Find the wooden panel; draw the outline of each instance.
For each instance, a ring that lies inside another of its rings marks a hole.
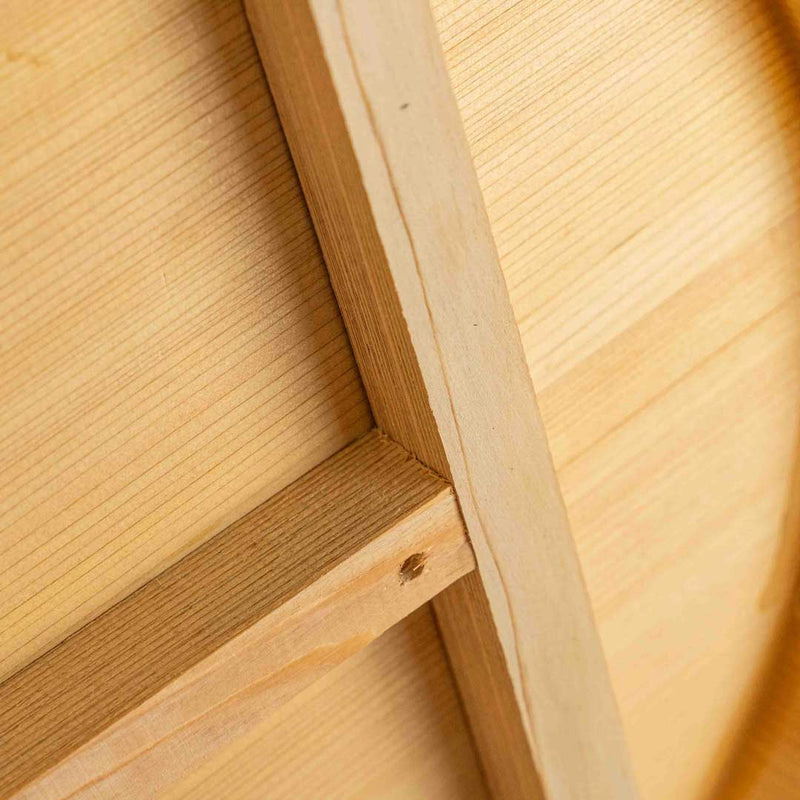
[[[618,715],[503,278],[448,79],[427,0],[304,0],[248,0],[248,13],[307,197],[378,424],[407,448],[452,478],[474,550],[484,592],[465,593],[442,610],[455,609],[447,634],[466,638],[459,648],[492,653],[492,668],[510,691],[468,691],[482,681],[460,682],[472,719],[491,727],[497,715],[517,715],[522,723],[498,728],[511,737],[495,750],[518,762],[550,799],[635,797]],[[468,604],[476,599],[483,605],[477,611]],[[485,758],[485,767],[503,766]],[[489,669],[484,681],[496,680]]]
[[[346,800],[359,797],[374,800],[482,800],[487,797],[444,655],[429,609],[423,609],[390,631],[298,697],[246,737],[236,742],[182,783],[163,795],[170,800],[217,797],[239,800],[295,798]]]
[[[239,2],[88,0],[37,3],[5,2],[0,37],[0,199],[2,266],[0,297],[0,529],[0,676],[7,675],[369,428],[370,417],[314,236]]]
[[[795,457],[800,387],[800,340],[798,196],[798,111],[793,73],[764,4],[747,0],[698,2],[610,0],[592,4],[462,0],[434,0],[434,11],[500,255],[609,663],[641,790],[650,799],[707,797],[743,722],[789,595],[797,560],[794,530],[785,530],[783,521]]]
[[[25,797],[140,797],[144,786],[151,794],[168,785],[226,744],[474,566],[474,561],[451,488],[377,431],[346,448],[201,547],[0,686],[0,793],[6,796],[64,758],[50,773],[20,793]]]

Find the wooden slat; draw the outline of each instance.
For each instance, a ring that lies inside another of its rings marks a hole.
[[[454,584],[435,598],[433,603],[451,664],[458,679],[460,691],[465,703],[472,730],[493,795],[498,798],[524,798],[531,800],[544,797],[538,773],[531,768],[529,758],[520,757],[519,751],[525,736],[520,714],[507,711],[515,708],[514,689],[506,671],[504,656],[497,637],[491,635],[492,625],[491,612],[477,573],[472,573]]]
[[[247,4],[256,39],[298,169],[376,419],[387,432],[434,467],[452,476],[474,547],[490,614],[465,604],[473,595],[463,592],[447,630],[464,637],[463,648],[503,653],[493,666],[512,691],[470,692],[469,681],[460,682],[474,724],[490,726],[497,717],[519,714],[516,740],[505,743],[505,757],[516,761],[550,798],[622,798],[634,796],[619,720],[506,291],[430,13],[425,0],[393,0],[377,3],[354,0],[253,0]],[[500,778],[488,775],[495,791],[504,790]],[[458,614],[477,622],[459,626]]]
[[[137,797],[168,785],[301,689],[474,566],[451,488],[377,431],[345,449],[162,574],[0,686],[0,792],[5,797],[60,761],[55,770],[30,786],[21,796],[63,797],[91,789],[92,796]]]
[[[3,2],[0,34],[0,552],[0,681],[372,427],[369,410],[292,165],[239,1],[82,0],[66,3]]]
[[[253,731],[230,745],[163,796],[163,800],[205,800],[213,797],[228,800],[391,800],[489,800],[442,645],[430,609],[426,605],[290,701]]]

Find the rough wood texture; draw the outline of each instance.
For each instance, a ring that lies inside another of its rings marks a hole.
[[[229,800],[353,800],[488,800],[447,663],[430,612],[426,607],[405,620],[301,694],[266,721],[165,794],[165,800],[184,800],[217,797]]]
[[[434,0],[434,13],[519,327],[625,725],[638,784],[648,800],[706,800],[712,793],[757,695],[766,659],[785,615],[797,569],[798,530],[783,524],[796,461],[800,388],[800,230],[797,79],[769,13],[770,3],[610,0],[593,3],[525,0]]]
[[[240,2],[82,0],[38,3],[3,2],[0,36],[0,264],[0,680],[371,427],[369,411]]]
[[[522,761],[532,752],[546,795],[551,798],[622,798],[635,796],[618,718],[514,321],[427,3],[423,0],[372,3],[359,0],[252,0],[247,11],[306,194],[378,424],[418,455],[452,476],[470,534],[491,612],[506,664],[525,735],[509,755]],[[512,713],[494,705],[494,714]]]
[[[373,433],[336,455],[159,576],[0,686],[0,794],[7,795],[100,734],[23,795],[34,797],[61,797],[91,790],[92,796],[139,797],[146,789],[153,792],[186,771],[328,669],[338,663],[474,566],[451,489],[382,434]],[[409,574],[402,565],[417,552],[423,555],[422,569]]]

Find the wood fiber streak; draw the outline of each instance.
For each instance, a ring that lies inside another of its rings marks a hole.
[[[164,795],[164,800],[184,800],[223,796],[231,800],[281,799],[285,798],[347,800],[356,797],[407,800],[488,800],[447,662],[428,607],[407,618],[296,698],[252,732],[221,752],[218,756]]]
[[[0,686],[0,794],[6,795],[57,762],[232,639],[365,547],[373,538],[393,528],[447,490],[446,485],[381,434],[372,433],[336,455],[193,552]]]
[[[371,427],[370,415],[292,164],[239,1],[21,3],[4,3],[0,48],[0,216],[0,498],[0,678],[7,676]]]
[[[798,529],[784,520],[796,470],[800,385],[799,142],[797,78],[768,3],[619,0],[568,2],[434,0],[433,9],[492,227],[621,710],[638,783],[647,800],[709,798],[748,717],[786,611],[799,565]]]

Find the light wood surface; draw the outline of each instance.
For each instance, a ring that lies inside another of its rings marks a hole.
[[[724,772],[717,797],[721,800],[790,800],[796,796],[800,774],[800,604],[800,572],[797,568],[800,543],[800,470],[796,461],[794,479],[784,527],[784,552],[780,555],[782,571],[788,575],[794,571],[795,583],[783,631],[776,642],[770,659],[763,671],[749,717],[728,757],[728,769]],[[788,53],[794,64],[795,95],[800,91],[800,4],[795,0],[787,0],[772,6],[771,10]]]
[[[60,761],[52,771],[20,793],[19,797],[144,797],[162,790],[250,727],[470,569],[474,562],[451,488],[380,433],[370,434],[335,456],[198,549],[0,687],[0,794],[6,796]]]
[[[800,307],[797,79],[765,2],[568,2],[433,0],[434,12],[523,342],[619,702],[637,779],[644,796],[652,800],[710,798],[754,705],[798,567],[796,530],[783,524],[795,470],[800,389]]]
[[[715,795],[716,800],[791,800],[796,797],[800,770],[800,571],[796,569],[800,558],[800,472],[796,469],[786,521],[785,548],[782,554],[782,568],[788,572],[794,569],[795,585],[783,628],[772,649],[769,660],[763,669],[758,690],[751,705],[749,717],[728,755],[727,764]]]
[[[800,563],[800,535],[786,504],[796,492],[800,349],[797,78],[766,2],[602,0],[594,4],[524,0],[432,0],[434,15],[592,601],[642,793],[647,800],[781,800],[794,797],[797,780],[797,656],[793,622],[784,628]],[[5,5],[0,33],[0,372],[0,680],[63,639],[148,580],[368,429],[372,422],[239,2],[87,0],[15,3]],[[96,719],[122,718],[23,793],[30,798],[156,795],[315,796],[323,782],[344,797],[482,797],[483,791],[440,646],[426,612],[349,659],[348,655],[455,576],[429,570],[403,585],[402,605],[386,604],[384,591],[397,590],[397,538],[379,538],[317,589],[334,599],[309,615],[276,617],[157,692],[162,672],[147,676],[154,698],[126,714],[100,682]],[[368,267],[408,246],[402,224],[369,231],[368,217],[407,199],[403,174],[396,199],[355,198],[345,129],[328,123],[303,135],[335,147],[343,203],[313,208],[360,366],[379,424],[444,475],[451,474],[401,307],[382,302],[396,290],[388,273]],[[480,581],[467,576],[436,603],[494,796],[535,796],[539,780],[517,748],[526,734],[503,662]],[[395,104],[387,92],[372,120],[394,150],[393,127],[413,146],[415,96]],[[345,203],[362,236],[342,239],[325,221]],[[312,164],[294,147],[309,197],[324,197]],[[102,628],[91,625],[32,666],[45,664]],[[295,647],[320,656],[285,670]],[[433,176],[449,162],[427,153],[420,161]],[[462,287],[449,283],[447,303],[463,308]],[[221,642],[227,629],[204,630],[200,642]],[[460,338],[466,353],[481,352],[467,329]],[[409,35],[406,27],[380,53],[382,59]],[[341,645],[319,649],[322,629]],[[469,551],[449,537],[467,570]],[[429,213],[426,234],[446,223]],[[413,198],[436,202],[427,187]],[[438,508],[452,520],[452,499]],[[354,585],[351,568],[368,576]]]
[[[254,34],[309,204],[378,425],[425,460],[453,477],[491,612],[473,618],[494,624],[513,692],[484,692],[485,701],[516,697],[524,735],[508,755],[523,761],[531,753],[547,798],[634,798],[619,720],[514,321],[482,202],[426,0],[393,0],[379,4],[354,0],[252,0],[247,6]],[[512,713],[494,705],[495,714]],[[476,628],[464,625],[465,636]]]
[[[83,0],[3,3],[0,32],[0,375],[0,677],[8,675],[369,428],[371,418],[240,2]]]
[[[488,798],[466,728],[464,718],[430,611],[426,608],[409,617],[292,701],[265,722],[163,796],[169,800],[182,800],[224,797],[228,800],[245,800],[295,798],[343,800],[483,800]]]
[[[793,609],[793,617],[776,649],[774,657],[764,675],[764,691],[759,695],[749,724],[744,727],[740,739],[730,755],[730,768],[721,783],[717,797],[721,800],[792,800],[797,797],[800,747],[800,614],[797,603]]]
[[[504,656],[497,637],[489,635],[493,625],[490,610],[478,575],[473,571],[434,598],[432,604],[464,704],[492,796],[498,798],[540,800],[545,794],[537,772],[520,752],[525,736],[520,715],[510,712],[516,707],[513,685],[506,675]]]

